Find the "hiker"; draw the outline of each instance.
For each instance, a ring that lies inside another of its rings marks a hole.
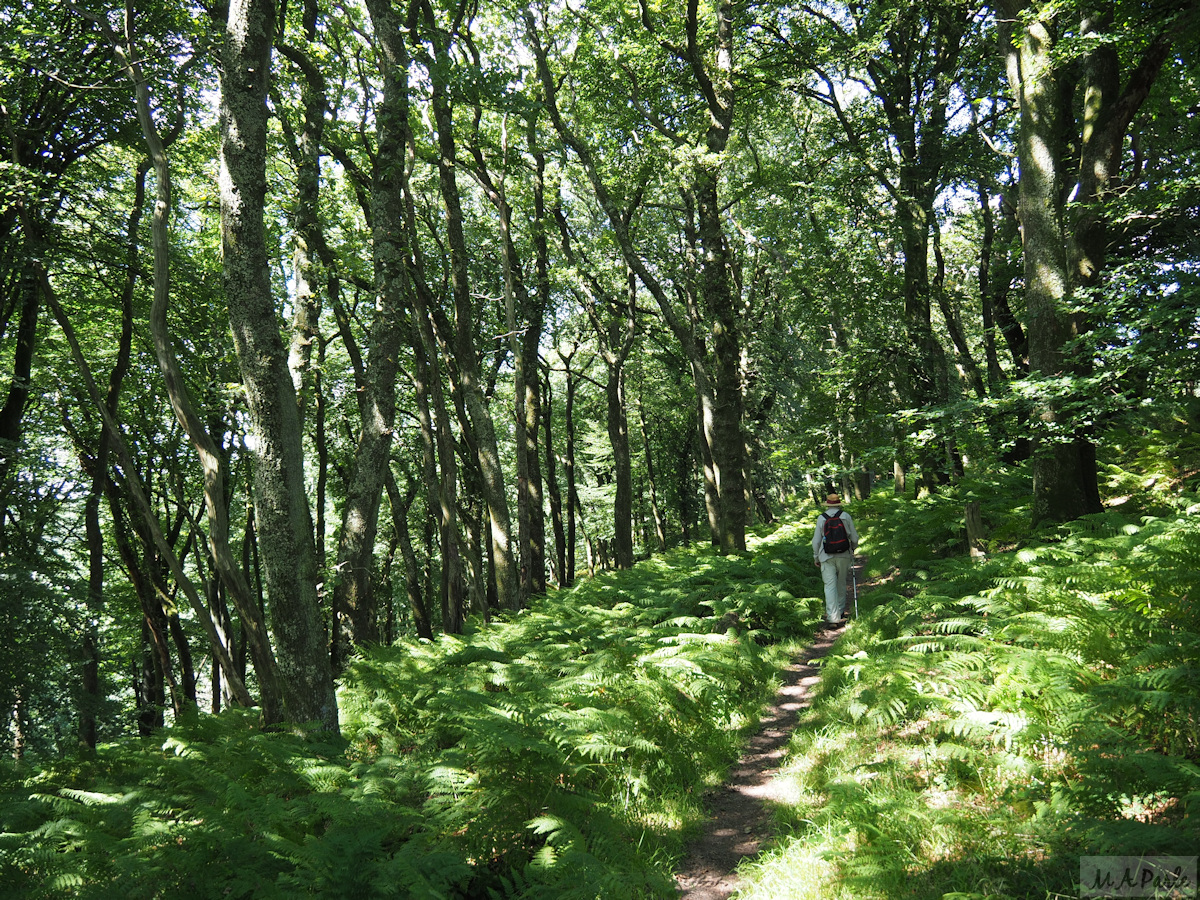
[[[826,509],[819,518],[812,539],[814,562],[821,570],[824,587],[827,625],[836,625],[840,623],[845,612],[847,575],[853,562],[854,551],[859,542],[859,536],[850,515],[841,508],[842,501],[838,493],[829,493],[825,502]]]

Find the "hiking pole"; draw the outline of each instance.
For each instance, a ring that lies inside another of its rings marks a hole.
[[[857,599],[857,587],[856,574],[852,564],[851,571],[853,590],[853,594],[855,613],[856,620],[859,616],[858,612]]]

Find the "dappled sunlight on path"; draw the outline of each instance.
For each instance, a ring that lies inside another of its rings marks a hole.
[[[812,693],[821,678],[815,662],[825,655],[844,631],[844,625],[817,633],[813,642],[798,659],[781,673],[783,684],[761,721],[759,730],[749,742],[738,762],[733,766],[725,783],[711,792],[706,802],[710,815],[703,832],[692,844],[676,875],[679,896],[685,900],[727,900],[740,884],[735,869],[742,860],[756,855],[772,833],[772,805],[791,802],[784,780],[776,778],[800,714],[811,702]],[[856,560],[855,569],[861,575],[863,560]]]

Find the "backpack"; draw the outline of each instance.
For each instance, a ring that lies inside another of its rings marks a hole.
[[[834,555],[845,553],[850,550],[850,541],[841,517],[840,509],[836,514],[821,513],[825,520],[823,534],[823,547],[825,554]]]

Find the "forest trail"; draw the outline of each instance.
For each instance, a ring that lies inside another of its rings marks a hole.
[[[684,900],[727,900],[737,888],[740,880],[735,870],[741,860],[755,856],[773,835],[771,805],[782,800],[775,778],[800,714],[810,704],[812,693],[821,676],[816,662],[825,655],[845,630],[846,619],[840,626],[819,631],[805,651],[781,673],[783,684],[761,718],[760,726],[731,770],[725,784],[711,791],[705,801],[710,814],[701,835],[693,841],[676,874],[677,895]],[[854,564],[854,578],[861,578],[865,560],[857,557]],[[856,607],[848,591],[847,614],[852,618]],[[859,592],[866,587],[859,580]]]

